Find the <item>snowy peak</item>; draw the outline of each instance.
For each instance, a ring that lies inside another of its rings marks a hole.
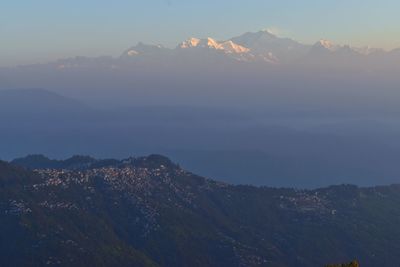
[[[352,55],[353,56],[367,56],[373,54],[381,53],[384,50],[368,47],[362,47],[360,48],[356,47],[352,47],[348,45],[338,45],[333,43],[333,42],[326,40],[321,40],[314,44],[314,45],[311,50],[313,52],[325,52],[348,56]]]
[[[216,50],[221,49],[218,42],[211,38],[201,39],[195,38],[191,38],[181,43],[178,47],[182,49],[197,48],[201,48],[218,49]]]
[[[316,48],[328,50],[332,52],[339,50],[341,47],[328,40],[322,39],[315,44],[314,43],[314,48]]]
[[[179,44],[178,48],[183,49],[190,49],[195,48],[206,49],[217,50],[226,53],[231,54],[233,53],[240,54],[249,52],[249,49],[247,48],[234,43],[231,41],[219,42],[211,38],[200,39],[196,38],[191,38]]]
[[[236,53],[240,54],[243,53],[247,53],[251,50],[243,46],[241,46],[232,42],[233,41],[225,41],[227,42],[219,43],[220,47],[228,53]]]
[[[191,38],[187,40],[178,45],[178,48],[184,49],[193,48],[198,46],[201,40],[197,38]]]
[[[260,34],[267,35],[271,37],[277,37],[271,30],[267,29],[264,29],[258,32]]]
[[[201,39],[198,45],[199,46],[202,48],[206,48],[219,50],[223,50],[223,49],[217,41],[211,38]]]
[[[302,57],[308,52],[309,46],[299,43],[291,39],[287,38],[282,38],[275,35],[266,29],[262,31],[254,32],[248,32],[237,37],[232,38],[231,41],[242,46],[249,48],[251,53],[259,59],[266,61],[278,62],[282,63],[287,62],[292,62],[297,59]],[[265,60],[266,57],[270,60]]]
[[[136,46],[132,47],[124,52],[122,56],[122,57],[126,56],[127,57],[134,57],[140,55],[147,55],[160,53],[165,51],[168,49],[160,45],[145,44],[141,42],[139,42]]]
[[[256,33],[250,32],[248,32],[244,34],[237,37],[235,37],[231,39],[233,42],[243,46],[251,48],[262,44],[263,45],[268,42],[277,38],[277,37],[265,29],[264,31],[254,32]]]
[[[371,46],[365,46],[367,47],[353,48],[356,52],[357,52],[362,55],[369,55],[382,53],[386,52],[383,49],[370,47]]]

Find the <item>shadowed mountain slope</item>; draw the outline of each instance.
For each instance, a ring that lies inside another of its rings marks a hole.
[[[355,258],[359,259],[362,266],[396,266],[400,263],[396,253],[400,248],[400,232],[398,227],[400,215],[400,186],[363,188],[347,185],[311,190],[280,189],[246,186],[235,186],[203,178],[186,171],[163,156],[153,155],[148,157],[130,158],[120,161],[111,161],[96,168],[97,159],[88,164],[87,158],[83,156],[80,167],[65,165],[65,169],[48,169],[47,160],[43,167],[32,172],[22,170],[5,163],[0,164],[0,180],[4,186],[0,187],[0,246],[1,250],[0,261],[7,266],[36,266],[46,264],[64,266],[85,266],[89,265],[104,266],[280,266],[322,266],[330,262],[345,262]],[[8,182],[17,179],[17,183]]]

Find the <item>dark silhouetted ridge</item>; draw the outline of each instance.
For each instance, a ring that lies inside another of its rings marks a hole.
[[[0,265],[5,266],[43,266],[47,265],[68,266],[266,266],[298,267],[323,266],[331,262],[345,262],[350,259],[358,258],[362,267],[399,266],[400,232],[400,185],[364,188],[348,185],[335,186],[313,190],[303,190],[247,186],[236,186],[219,182],[195,175],[182,169],[164,156],[133,157],[125,160],[99,160],[84,156],[75,156],[66,160],[52,160],[40,155],[32,155],[15,161],[11,164],[0,162],[0,252]],[[17,164],[35,170],[31,171],[15,166]],[[336,266],[359,266],[353,264]]]

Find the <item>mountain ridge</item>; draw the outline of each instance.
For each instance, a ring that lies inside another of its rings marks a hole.
[[[224,40],[216,40],[210,37],[204,38],[200,38],[192,37],[180,43],[174,48],[168,48],[160,44],[147,44],[140,42],[136,45],[126,50],[118,57],[103,57],[95,58],[79,57],[62,59],[50,64],[59,69],[64,69],[82,67],[97,67],[102,66],[107,68],[118,69],[127,66],[120,63],[142,63],[152,58],[151,63],[162,63],[166,64],[165,61],[172,63],[180,60],[186,56],[184,54],[192,53],[194,57],[190,59],[196,61],[201,61],[204,56],[214,57],[213,53],[217,51],[218,57],[215,59],[220,62],[224,62],[224,60],[232,59],[237,62],[262,63],[269,65],[274,64],[284,65],[291,64],[309,64],[321,60],[324,64],[343,63],[343,54],[351,54],[358,57],[353,58],[360,67],[366,63],[362,60],[372,58],[380,64],[386,60],[392,55],[396,55],[397,48],[389,51],[380,48],[362,47],[355,47],[348,45],[338,45],[324,39],[320,40],[314,44],[305,44],[289,38],[279,37],[266,30],[255,32],[248,32],[238,36]],[[321,50],[325,50],[331,54],[334,58],[338,58],[339,62],[321,57]],[[200,54],[192,52],[203,50]]]
[[[356,257],[362,266],[396,266],[400,263],[396,253],[400,247],[398,226],[400,195],[400,185],[364,188],[348,185],[335,186],[313,190],[303,190],[247,186],[235,186],[201,177],[184,170],[164,156],[154,156],[132,158],[96,168],[88,166],[78,169],[37,169],[32,172],[0,162],[0,196],[0,237],[0,247],[4,253],[0,254],[0,262],[7,265],[35,266],[39,265],[78,266],[94,265],[99,266],[184,266],[323,266],[330,262],[348,262]],[[21,177],[17,183],[4,182],[4,177]],[[17,246],[10,244],[9,240],[16,240]]]

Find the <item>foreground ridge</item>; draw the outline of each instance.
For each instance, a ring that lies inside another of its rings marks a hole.
[[[324,266],[327,262],[344,261],[357,257],[364,266],[396,266],[400,263],[396,255],[399,248],[400,232],[398,226],[400,210],[400,186],[361,188],[349,185],[337,186],[315,190],[278,189],[263,187],[235,186],[200,177],[181,168],[167,158],[159,155],[121,160],[98,160],[88,157],[76,156],[66,161],[54,161],[41,156],[32,156],[14,161],[10,164],[4,162],[0,164],[0,241],[0,262],[6,266],[39,266],[44,265],[71,266],[172,266]],[[33,170],[23,169],[16,164],[22,165]],[[375,229],[372,237],[370,229]]]
[[[328,265],[325,267],[358,267],[360,266],[358,262],[359,261],[352,261],[351,263],[347,264],[340,264]]]

